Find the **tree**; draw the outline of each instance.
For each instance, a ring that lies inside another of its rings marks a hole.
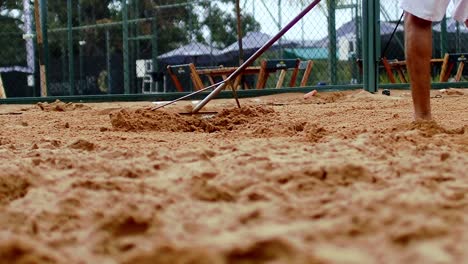
[[[221,9],[219,3],[213,3],[209,2],[202,5],[205,9],[205,17],[202,23],[208,28],[214,45],[218,48],[223,48],[233,43],[237,40],[237,19],[235,15],[234,5],[230,7],[232,8],[232,13],[227,13]],[[242,37],[248,32],[260,30],[260,25],[251,14],[243,14],[241,18],[242,26]],[[223,1],[232,5],[235,1]]]
[[[0,47],[2,47],[0,54],[0,66],[22,65],[26,63],[26,57],[25,42],[22,38],[23,32],[22,28],[23,24],[21,17],[23,10],[22,5],[22,1],[18,0],[5,0],[0,3]]]

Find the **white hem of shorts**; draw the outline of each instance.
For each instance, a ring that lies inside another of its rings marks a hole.
[[[440,6],[433,9],[437,10],[435,11],[427,9],[427,5],[426,5],[422,2],[412,2],[415,1],[420,1],[418,0],[400,0],[400,8],[401,8],[405,11],[417,17],[430,21],[441,21],[443,18],[445,14],[449,1],[445,3],[438,2],[439,5],[445,5],[445,9]],[[438,15],[436,12],[437,11],[440,11]],[[437,1],[444,1],[442,0],[434,0]]]
[[[431,0],[437,2],[433,2],[434,10],[427,9],[427,3],[419,2],[419,0],[400,0],[399,2],[400,8],[409,13],[417,17],[430,21],[441,21],[445,15],[449,0]],[[468,18],[468,0],[452,0],[455,6],[452,12],[452,17],[458,21],[464,23]]]

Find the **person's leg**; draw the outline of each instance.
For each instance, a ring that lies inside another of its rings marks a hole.
[[[431,120],[430,91],[431,83],[430,66],[430,62],[432,55],[432,22],[430,21],[419,18],[407,12],[405,18],[405,43],[407,67],[410,76],[411,88],[414,110],[414,118],[417,120]]]

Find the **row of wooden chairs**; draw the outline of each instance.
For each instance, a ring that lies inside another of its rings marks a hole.
[[[280,72],[276,81],[275,88],[285,87],[285,80],[287,76],[287,72],[291,70],[291,75],[289,79],[288,87],[297,87],[297,79],[301,70],[303,73],[299,86],[302,87],[307,86],[308,82],[313,66],[313,61],[310,60],[304,61],[297,59],[272,59],[268,60],[263,60],[259,66],[248,67],[245,72],[238,76],[232,85],[237,89],[241,84],[244,75],[258,75],[255,89],[264,89],[271,74]],[[221,66],[217,67],[197,69],[193,63],[188,64],[178,65],[170,65],[167,67],[168,73],[176,88],[180,92],[186,91],[185,90],[181,80],[189,78],[191,81],[195,90],[204,89],[205,85],[200,75],[206,75],[210,86],[215,83],[215,77],[220,76],[224,81],[229,75],[229,74],[235,71],[236,67],[225,67]],[[244,87],[252,88],[246,82]]]
[[[441,69],[439,77],[439,82],[447,82],[449,79],[452,71],[458,62],[457,70],[454,79],[458,83],[461,79],[466,61],[468,56],[468,53],[446,53],[443,59],[431,59],[431,64],[441,64]],[[406,70],[406,61],[392,60],[388,60],[385,58],[383,58],[383,65],[385,69],[390,82],[393,83],[397,83],[394,73],[396,73],[401,83],[407,83],[408,81],[405,74]]]

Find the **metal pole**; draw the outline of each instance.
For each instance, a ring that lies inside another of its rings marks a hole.
[[[329,51],[329,65],[330,80],[331,84],[337,84],[337,49],[336,26],[336,0],[327,0],[328,19]]]
[[[68,81],[67,78],[69,75],[67,77],[67,71],[68,67],[66,66],[67,64],[67,50],[66,45],[68,45],[64,42],[66,42],[66,38],[65,36],[63,41],[60,41],[61,47],[61,66],[60,68],[62,72],[61,81],[63,84],[64,88],[65,88],[67,81]],[[65,89],[62,90],[64,90],[64,95],[65,93]]]
[[[79,91],[80,95],[82,91],[83,80],[85,79],[84,72],[84,65],[83,56],[84,50],[83,52],[83,47],[80,43],[79,48],[79,86],[78,86],[80,93]]]
[[[151,40],[152,50],[152,71],[154,72],[158,72],[159,70],[157,59],[158,53],[158,43],[157,26],[157,22],[156,18],[157,14],[157,11],[155,11],[154,16],[154,20],[152,20],[152,36]],[[159,89],[159,80],[156,80],[156,81],[158,85],[156,87],[158,91]]]
[[[360,76],[356,59],[360,58],[358,54],[359,33],[359,29],[358,8],[357,2],[356,4],[354,0],[352,1],[353,7],[351,10],[351,14],[352,18],[354,15],[355,25],[355,37],[353,45],[354,45],[353,56],[351,57],[351,61],[350,61],[352,69],[352,83],[354,84],[358,83],[359,77],[358,78],[359,74]]]
[[[111,90],[112,83],[111,64],[111,59],[110,34],[108,28],[106,31],[106,48],[107,66],[107,85],[108,87],[107,92],[108,94],[112,94],[112,88]]]
[[[72,30],[77,31],[77,30],[94,29],[106,28],[122,26],[124,22],[121,21],[117,22],[111,22],[99,24],[85,25],[72,27]],[[141,18],[137,19],[128,19],[127,23],[130,24],[148,22],[154,19],[152,18]],[[53,32],[68,31],[67,27],[63,28],[54,28],[49,30],[49,33]]]
[[[134,2],[135,8],[135,12],[136,18],[138,18],[140,14],[139,11],[139,0],[134,0],[135,4]],[[136,43],[136,53],[137,51],[136,59],[140,59],[140,40],[137,40]],[[141,33],[140,30],[139,24],[137,24],[135,25],[136,29],[136,37],[140,36]]]
[[[140,36],[141,32],[139,25],[140,24],[135,24],[135,32],[136,36],[135,37],[137,38],[135,48],[136,52],[135,59],[131,61],[135,62],[136,59],[140,59],[141,58],[140,49],[140,40],[138,37]],[[141,1],[137,0],[134,0],[134,18],[138,18],[140,15],[139,2]],[[142,71],[144,71],[144,69],[137,69],[136,63],[131,63],[134,65],[134,69],[132,71],[132,80],[137,80],[138,82],[138,79],[136,75],[137,70]],[[137,91],[139,86],[140,87],[142,86],[137,84],[137,88],[133,90]]]
[[[43,42],[44,56],[45,77],[46,87],[45,96],[49,95],[49,55],[48,34],[48,25],[47,21],[48,15],[48,0],[39,0],[40,1],[41,19],[41,26]]]
[[[278,30],[281,30],[282,26],[282,12],[281,8],[282,2],[281,0],[278,0]],[[279,49],[279,57],[282,58],[283,58],[283,52],[282,41],[281,37],[278,41]]]
[[[128,23],[129,29],[129,36],[128,40],[129,48],[129,71],[130,89],[130,93],[136,93],[135,84],[134,80],[136,79],[136,67],[135,63],[134,63],[137,58],[136,53],[137,55],[136,46],[136,42],[131,39],[134,39],[132,38],[137,36],[136,31],[137,25],[135,24]],[[135,16],[135,6],[136,0],[128,0],[128,6],[127,4],[128,10],[128,18],[129,20],[134,18]]]
[[[355,9],[356,15],[356,57],[360,59],[362,59],[362,32],[361,28],[362,22],[362,12],[360,12],[362,9],[362,5],[360,5],[361,1],[360,0],[356,0],[356,11]],[[363,81],[361,74],[357,74],[358,78],[358,83],[362,83]],[[357,63],[356,61],[355,64]]]
[[[369,92],[377,92],[378,86],[378,72],[377,57],[378,59],[377,50],[380,48],[378,43],[380,39],[380,31],[377,19],[380,13],[379,6],[379,0],[363,0],[363,29],[364,33],[363,40],[363,48],[364,52],[363,57],[364,79],[364,85],[365,89]]]
[[[456,52],[459,53],[461,52],[461,48],[460,31],[460,24],[457,20],[456,25]]]
[[[129,94],[130,92],[130,80],[129,75],[130,71],[129,58],[129,52],[128,33],[129,35],[128,19],[127,0],[123,0],[122,2],[122,6],[123,28],[123,63],[124,85],[124,94]]]
[[[40,96],[43,97],[47,96],[47,90],[46,71],[44,63],[44,58],[43,37],[43,32],[41,27],[42,25],[41,21],[40,6],[39,1],[35,1],[34,3],[35,13],[36,31],[37,39],[37,45],[39,58],[39,62],[40,84]]]
[[[238,43],[239,53],[239,66],[243,64],[244,62],[244,55],[243,46],[242,35],[243,37],[242,30],[242,22],[240,6],[240,0],[236,0],[236,6],[237,26]],[[241,85],[241,89],[243,89],[244,81],[244,76],[241,76],[241,80],[242,78],[240,85]],[[233,92],[236,88],[237,90],[237,87],[233,87]]]
[[[303,10],[290,22],[281,30],[250,57],[240,66],[222,83],[218,86],[203,100],[194,108],[192,112],[196,113],[208,103],[212,99],[216,96],[225,88],[226,84],[230,82],[234,79],[249,66],[268,49],[277,41],[287,32],[300,20],[322,0],[315,0],[311,3]]]
[[[84,75],[83,53],[83,46],[81,42],[82,41],[84,41],[81,38],[82,35],[80,31],[79,34],[80,38],[79,45],[79,83],[78,90],[82,92],[81,88],[83,83]],[[79,0],[78,3],[78,13],[79,27],[82,23],[81,10],[81,0]]]
[[[242,26],[241,15],[240,4],[240,0],[236,0],[236,7],[237,25],[238,42],[239,50],[239,65],[243,65],[242,64],[244,61],[244,55],[242,39]]]
[[[34,78],[36,72],[35,63],[35,50],[33,38],[27,38],[25,48],[26,46],[27,62],[27,68],[31,71],[30,74],[32,75],[28,75],[28,78],[33,77],[32,88],[32,95],[36,97],[36,84]],[[24,30],[26,34],[32,36],[34,35],[32,27],[32,13],[31,4],[29,0],[23,0],[24,20]],[[29,85],[29,79],[28,82]]]
[[[440,57],[443,58],[447,52],[447,22],[446,17],[445,15],[441,22],[441,26],[440,43],[440,48],[441,52]]]
[[[74,95],[75,93],[75,88],[74,90],[75,85],[74,66],[74,60],[73,43],[72,18],[73,14],[72,9],[72,0],[67,0],[68,20],[67,18],[68,34],[68,40],[69,62],[69,80],[70,92],[69,90],[70,95]]]
[[[157,61],[158,51],[158,33],[157,28],[156,11],[154,15],[154,19],[152,22],[152,36],[151,40],[152,46],[152,63],[153,71],[156,72],[158,71],[158,65]]]
[[[301,20],[301,42],[302,46],[305,46],[305,21],[303,20]],[[301,9],[303,9],[305,4],[304,1],[300,1],[301,3]]]

